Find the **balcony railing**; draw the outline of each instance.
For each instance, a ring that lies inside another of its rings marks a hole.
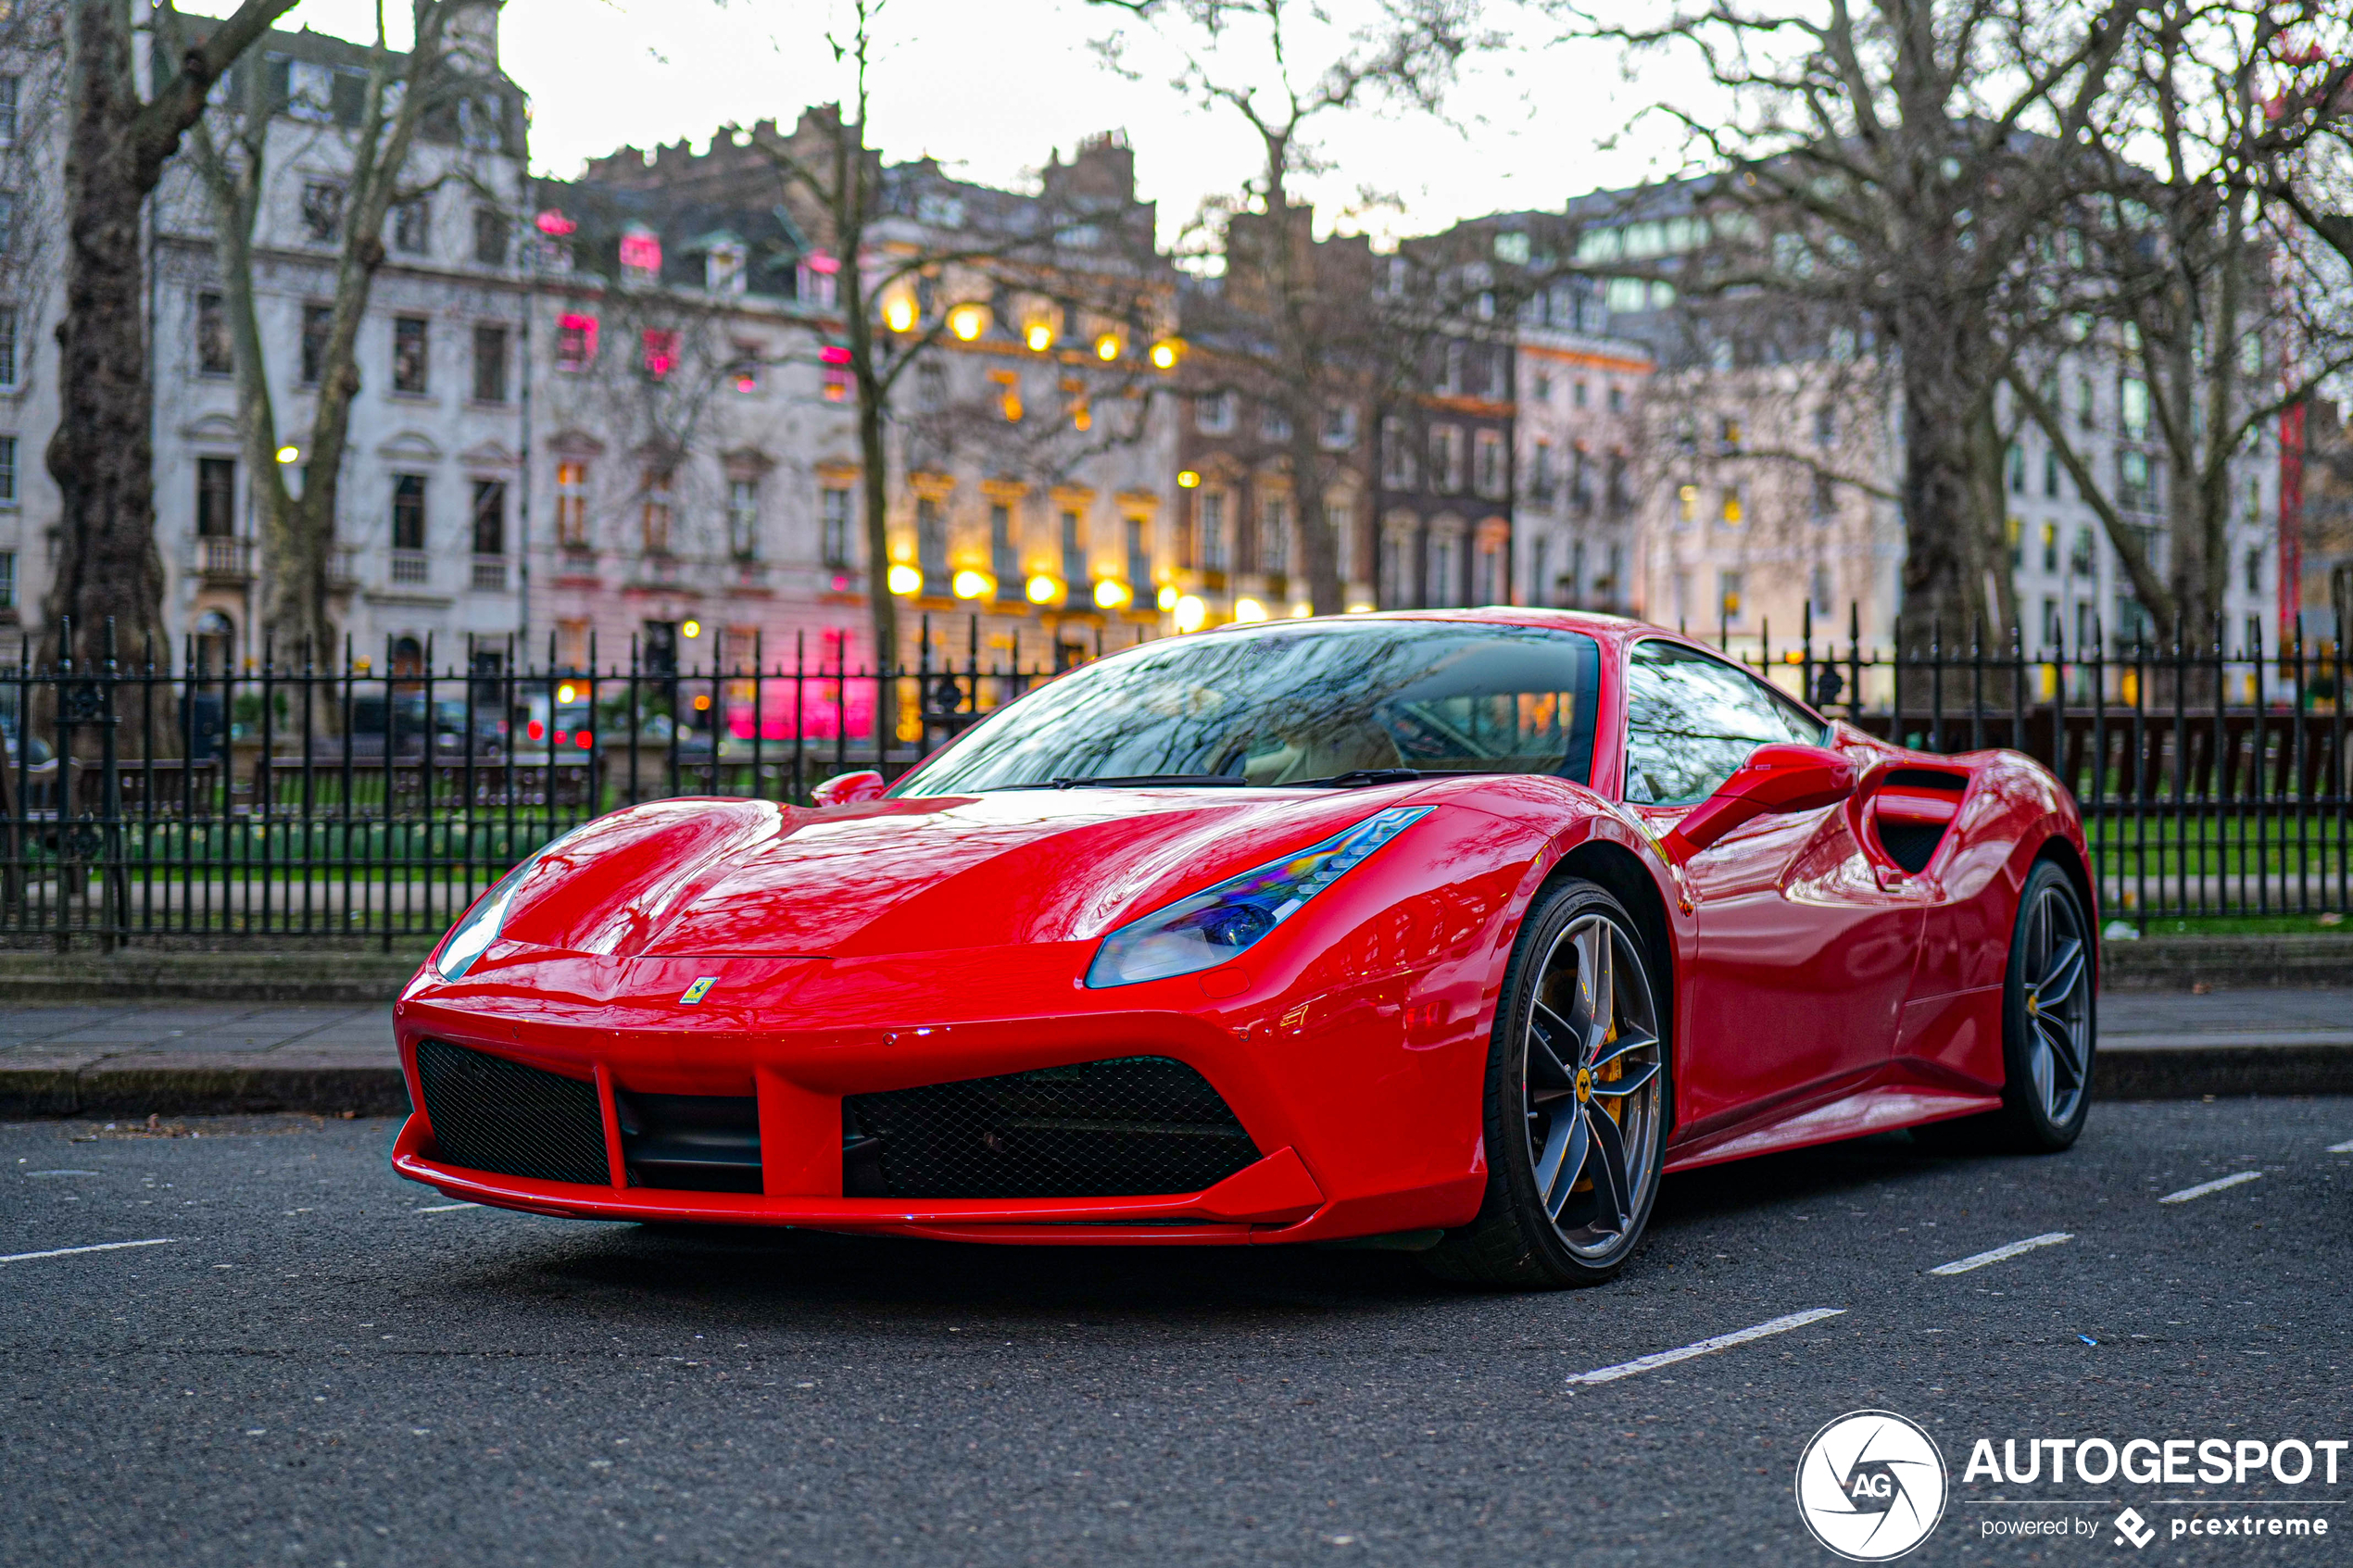
[[[431,558],[425,551],[396,549],[391,552],[389,580],[395,585],[414,586],[429,585],[431,580]]]
[[[508,584],[507,561],[503,556],[477,556],[473,558],[472,565],[471,586],[475,592],[504,592]]]
[[[199,535],[192,540],[191,570],[210,582],[240,583],[249,582],[253,576],[253,540],[245,538]]]

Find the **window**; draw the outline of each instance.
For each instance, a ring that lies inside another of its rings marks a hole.
[[[1552,444],[1540,440],[1534,445],[1530,472],[1530,488],[1532,498],[1541,505],[1548,503],[1554,488],[1554,456]]]
[[[346,190],[341,183],[330,182],[310,182],[304,184],[300,210],[301,220],[308,238],[314,243],[332,244],[340,239],[343,221]]]
[[[1676,805],[1694,803],[1711,795],[1761,745],[1777,741],[1820,745],[1823,727],[1775,691],[1731,666],[1680,645],[1648,639],[1636,645],[1628,667],[1628,736],[1625,798],[1638,804]]]
[[[1685,525],[1694,522],[1697,515],[1699,492],[1695,484],[1684,483],[1677,488],[1677,517],[1680,523]]]
[[[1743,606],[1743,574],[1737,571],[1718,571],[1718,617],[1721,623],[1727,625],[1737,623],[1741,618]]]
[[[1621,388],[1614,384],[1608,388],[1607,400],[1608,410],[1613,413],[1622,413],[1625,408],[1624,394]]]
[[[1259,569],[1270,574],[1287,574],[1290,569],[1290,556],[1291,514],[1287,495],[1270,495],[1262,498],[1259,548]]]
[[[917,563],[924,578],[923,590],[931,596],[944,596],[950,589],[949,545],[945,514],[938,500],[926,496],[918,499],[916,507]]]
[[[2154,487],[2152,469],[2146,452],[2126,449],[2118,454],[2119,476],[2118,505],[2126,509],[2147,511],[2156,509],[2158,504]]]
[[[1459,395],[1464,389],[1465,347],[1461,342],[1449,342],[1443,349],[1443,366],[1438,389],[1441,394]]]
[[[1475,604],[1494,604],[1506,597],[1502,589],[1502,550],[1497,543],[1482,540],[1478,546],[1475,558],[1475,578],[1472,599]]]
[[[729,481],[727,501],[727,523],[730,554],[742,560],[755,560],[760,555],[758,481],[748,478],[737,478]]]
[[[2261,550],[2248,550],[2245,557],[2245,583],[2246,591],[2250,594],[2259,594],[2261,590],[2263,556]]]
[[[1582,409],[1588,407],[1589,385],[1585,381],[1579,380],[1573,384],[1572,402],[1576,408]]]
[[[1290,420],[1284,410],[1271,404],[1262,408],[1259,433],[1261,441],[1271,443],[1286,442],[1290,438],[1292,428]]]
[[[1501,497],[1508,485],[1502,437],[1498,431],[1483,430],[1476,433],[1476,482],[1478,494],[1491,497]]]
[[[472,215],[473,259],[479,266],[504,267],[508,263],[512,225],[505,213],[491,207],[476,207]]]
[[[642,282],[659,272],[661,265],[661,249],[659,238],[650,229],[636,223],[624,232],[619,243],[618,257],[626,282]]]
[[[19,382],[18,346],[18,311],[13,307],[0,307],[0,390],[15,389]]]
[[[663,381],[677,363],[677,334],[673,331],[647,328],[641,334],[641,361],[645,375],[656,382]]]
[[[1353,509],[1347,503],[1327,503],[1326,521],[1333,535],[1337,576],[1343,584],[1359,580],[1361,575],[1357,556],[1358,542],[1353,518]]]
[[[507,484],[500,481],[476,480],[472,487],[472,530],[473,553],[477,556],[498,557],[505,555],[504,546]]]
[[[555,473],[555,526],[559,542],[564,548],[578,550],[589,547],[586,509],[588,469],[585,461],[564,460],[557,462]]]
[[[1016,542],[1013,535],[1011,508],[1004,504],[994,504],[989,508],[990,569],[997,581],[997,596],[1000,599],[1018,599],[1022,595],[1020,566]]]
[[[1416,483],[1414,452],[1407,436],[1404,421],[1398,417],[1387,417],[1381,422],[1382,458],[1382,484],[1393,490],[1410,490]]]
[[[14,145],[19,136],[19,107],[21,79],[18,74],[0,75],[0,145]]]
[[[394,320],[393,370],[393,390],[397,394],[422,395],[428,392],[428,322],[424,318],[398,317]]]
[[[1074,603],[1082,603],[1088,571],[1081,515],[1076,510],[1065,509],[1059,513],[1059,536],[1063,575],[1066,585],[1066,596]]]
[[[1459,579],[1459,539],[1452,533],[1434,533],[1428,541],[1428,573],[1422,599],[1427,606],[1442,608],[1456,603],[1460,595]]]
[[[1356,409],[1353,405],[1342,404],[1326,407],[1321,435],[1322,444],[1328,449],[1342,450],[1353,447],[1356,440]]]
[[[1227,392],[1215,392],[1201,395],[1195,401],[1195,414],[1197,429],[1205,433],[1221,434],[1231,433],[1234,425],[1234,395]]]
[[[14,506],[19,499],[18,488],[18,439],[15,435],[0,436],[0,506]]]
[[[1811,514],[1817,521],[1826,521],[1834,517],[1836,510],[1835,482],[1830,474],[1817,470],[1811,477]]]
[[[1199,497],[1201,545],[1200,565],[1204,571],[1224,572],[1229,567],[1226,519],[1226,496],[1222,494],[1203,494]]]
[[[561,372],[577,373],[585,370],[594,358],[598,325],[596,317],[566,313],[559,318],[555,347],[556,369]]]
[[[198,536],[226,538],[235,534],[235,484],[236,462],[233,458],[206,458],[197,461],[196,529]]]
[[[740,242],[725,241],[712,245],[706,256],[705,281],[707,289],[713,294],[742,295],[747,291],[749,279],[746,248]]]
[[[2139,378],[2127,377],[2120,383],[2119,432],[2125,439],[2137,441],[2146,439],[2149,415],[2149,398],[2147,383]]]
[[[204,376],[225,376],[237,368],[236,360],[229,350],[229,308],[218,294],[196,295],[196,374]]]
[[[850,567],[851,491],[842,487],[827,487],[821,492],[821,543],[824,565],[834,570],[847,570]]]
[[[2009,453],[2010,495],[2022,495],[2026,494],[2026,448],[2012,441]]]
[[[429,197],[421,195],[410,200],[397,204],[391,209],[392,248],[398,253],[422,256],[429,251],[431,213]]]
[[[1816,408],[1813,424],[1813,438],[1816,445],[1826,448],[1834,445],[1836,441],[1836,413],[1832,407],[1825,405]]]
[[[1464,487],[1465,445],[1461,429],[1452,426],[1440,426],[1432,429],[1429,437],[1430,466],[1432,470],[1432,488],[1441,493],[1456,493]]]
[[[1139,602],[1148,601],[1153,576],[1153,565],[1149,544],[1148,524],[1145,519],[1131,517],[1125,520],[1125,533],[1126,580]]]
[[[462,97],[458,104],[459,136],[462,145],[472,150],[495,151],[502,147],[503,100],[494,95]]]
[[[333,67],[322,63],[298,60],[287,62],[286,90],[286,113],[290,119],[323,123],[332,121],[335,73]]]
[[[2077,397],[2079,426],[2085,431],[2097,429],[2094,381],[2089,375],[2082,375],[2077,380]]]
[[[391,530],[391,544],[394,550],[421,551],[425,548],[426,533],[425,500],[426,477],[419,474],[395,474],[393,479]]]
[[[303,307],[299,347],[301,385],[317,386],[324,374],[324,363],[333,324],[333,309],[331,306],[307,304]]]
[[[1811,570],[1809,587],[1809,607],[1814,616],[1818,619],[1829,616],[1832,609],[1831,576],[1829,568],[1825,564],[1816,563]]]
[[[6,254],[12,246],[14,229],[14,211],[15,200],[12,194],[0,193],[0,254]]]
[[[667,556],[672,546],[673,471],[665,468],[646,469],[643,476],[641,511],[641,546],[646,556]]]
[[[2042,644],[2045,649],[2057,648],[2063,643],[2064,622],[2060,603],[2057,598],[2046,597],[2042,600]]]
[[[2041,529],[2041,552],[2042,571],[2047,574],[2056,574],[2059,568],[2058,529],[2057,523],[2045,522]]]
[[[754,341],[736,340],[731,345],[733,357],[727,371],[728,383],[738,395],[754,395],[761,390],[764,351],[763,345]]]
[[[1733,485],[1726,487],[1722,494],[1719,515],[1722,524],[1727,527],[1740,527],[1745,521],[1744,498],[1741,487]]]
[[[1530,549],[1528,602],[1540,607],[1552,603],[1552,590],[1546,580],[1549,564],[1549,539],[1541,535],[1532,542]]]
[[[1726,415],[1719,420],[1718,447],[1721,452],[1727,454],[1737,454],[1742,451],[1743,443],[1743,431],[1742,422],[1737,416]]]
[[[0,610],[14,610],[17,607],[16,557],[14,551],[0,551]]]
[[[504,404],[507,400],[508,331],[504,325],[476,324],[472,336],[473,362],[473,401],[482,404]]]

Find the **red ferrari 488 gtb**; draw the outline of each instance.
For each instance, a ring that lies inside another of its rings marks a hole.
[[[396,1169],[454,1197],[560,1216],[745,1223],[1025,1243],[1271,1243],[1365,1239],[1423,1252],[1441,1274],[1500,1285],[1567,1286],[1609,1278],[1638,1245],[1666,1172],[1906,1126],[2043,1150],[2066,1148],[2083,1126],[2095,1035],[2095,898],[2078,811],[2053,775],[2018,753],[1918,754],[1828,721],[1703,646],[1643,624],[1537,609],[1408,612],[1243,626],[1149,643],[1066,674],[996,711],[887,789],[872,772],[830,781],[814,809],[736,798],[671,798],[607,814],[532,855],[463,916],[399,999],[396,1030],[415,1110],[396,1141]]]

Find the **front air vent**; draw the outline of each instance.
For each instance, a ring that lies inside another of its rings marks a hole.
[[[1889,770],[1871,797],[1871,828],[1886,856],[1908,873],[1918,875],[1929,867],[1946,834],[1969,782],[1969,775],[1939,769],[1906,767]]]
[[[630,1185],[680,1190],[761,1193],[762,1188],[756,1098],[651,1094],[617,1090],[614,1098]]]
[[[1259,1160],[1260,1152],[1224,1100],[1196,1070],[1168,1058],[1132,1057],[849,1098],[845,1100],[844,1184],[848,1196],[947,1198],[1079,1198],[1182,1194],[1203,1190]]]
[[[607,1185],[610,1180],[600,1107],[595,1085],[438,1040],[425,1039],[416,1045],[418,1077],[439,1161],[460,1168],[544,1181]]]

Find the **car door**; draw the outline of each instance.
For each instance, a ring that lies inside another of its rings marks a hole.
[[[1685,1137],[1709,1135],[1790,1100],[1814,1101],[1843,1083],[1858,1083],[1888,1063],[1921,930],[1922,906],[1916,892],[1884,886],[1855,837],[1850,811],[1843,805],[1757,818],[1692,858],[1684,870],[1698,927],[1698,959],[1682,994],[1679,1057]],[[1703,650],[1661,638],[1634,643],[1628,655],[1625,798],[1662,832],[1720,785],[1759,745],[1770,742],[1824,743],[1826,725],[1768,684]]]

